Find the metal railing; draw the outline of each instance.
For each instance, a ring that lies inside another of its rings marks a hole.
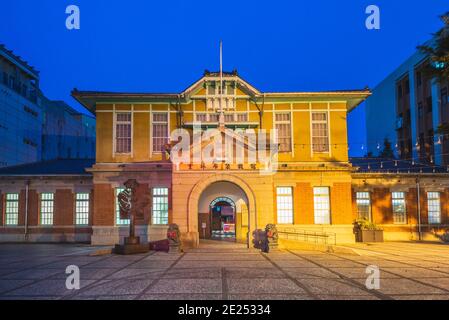
[[[280,239],[294,240],[301,241],[318,244],[336,245],[336,233],[323,232],[306,230],[300,230],[292,228],[284,228],[286,229],[279,230],[278,233]]]

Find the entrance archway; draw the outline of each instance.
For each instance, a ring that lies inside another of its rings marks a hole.
[[[255,218],[255,199],[252,191],[244,181],[237,177],[230,175],[217,175],[209,176],[209,177],[201,181],[193,188],[189,198],[189,226],[192,227],[191,231],[197,231],[200,238],[211,238],[212,234],[211,215],[211,204],[216,204],[228,197],[233,202],[235,207],[235,238],[237,242],[247,242],[247,233],[249,228],[251,232],[256,227]],[[229,201],[224,201],[223,205],[229,204]],[[214,203],[215,199],[219,201]]]

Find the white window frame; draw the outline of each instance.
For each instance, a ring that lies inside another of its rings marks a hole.
[[[392,192],[391,196],[392,198],[392,203],[393,223],[396,224],[407,224],[407,218],[406,197],[406,193],[404,192]],[[402,207],[403,207],[403,212],[398,210]]]
[[[114,143],[113,141],[114,149],[114,155],[132,155],[133,151],[133,112],[131,111],[115,111],[114,114],[114,126],[113,130],[114,134]],[[117,126],[120,124],[129,124],[130,126],[130,151],[128,152],[118,152],[117,149]],[[130,116],[130,120],[128,121],[118,121],[117,119],[119,114],[129,114]]]
[[[441,197],[440,192],[427,192],[427,199],[428,219],[428,223],[431,224],[441,224]]]
[[[293,224],[294,220],[293,192],[293,188],[288,186],[278,186],[276,188],[277,220],[277,224]]]
[[[158,111],[156,112],[152,112],[151,115],[151,149],[152,154],[162,154],[163,151],[155,150],[153,149],[155,148],[154,139],[159,138],[166,138],[167,143],[168,142],[170,141],[170,113],[165,111]],[[166,137],[155,137],[154,134],[154,124],[163,124],[167,125],[167,130]],[[167,117],[167,121],[154,121],[154,116],[156,115],[160,115],[164,113]]]
[[[86,192],[80,192],[75,194],[75,225],[78,226],[87,226],[91,223],[89,223],[90,215],[90,193]]]
[[[19,222],[19,197],[20,197],[19,193],[6,193],[5,196],[5,226],[17,226]]]
[[[312,153],[319,154],[329,154],[330,152],[330,131],[329,112],[327,111],[312,111],[310,116],[311,122],[310,130],[312,147]],[[325,124],[326,126],[326,136],[315,136],[314,133],[314,129],[313,131],[314,124]],[[314,142],[314,138],[324,139],[324,138],[328,139],[324,146],[327,146],[327,150],[316,150],[317,146],[322,144],[317,144]],[[313,117],[316,114],[323,114],[326,116],[326,120],[314,120]]]
[[[289,111],[285,112],[274,112],[274,128],[277,129],[277,125],[289,125],[289,127],[287,131],[290,139],[289,145],[289,149],[287,150],[282,150],[280,142],[279,145],[279,153],[291,153],[293,149],[293,145],[292,124],[292,113]],[[289,120],[277,120],[277,115],[288,115]],[[277,134],[278,142],[280,138],[279,134],[279,130],[277,130]]]
[[[207,116],[208,122],[214,123],[218,123],[219,121],[219,114],[215,112],[211,112],[210,114],[209,112]],[[214,117],[217,119],[212,119],[212,117]]]
[[[169,205],[169,188],[165,187],[154,187],[152,190],[152,225],[168,225]]]
[[[357,215],[358,219],[364,219],[364,218],[369,221],[372,221],[371,204],[371,197],[370,192],[366,191],[359,191],[361,192],[356,192],[356,197]],[[361,212],[359,206],[367,206],[368,208],[368,217],[361,217]]]
[[[235,122],[242,123],[250,122],[249,121],[249,116],[248,112],[237,112],[239,113],[235,113]],[[239,120],[239,116],[241,116],[241,115],[245,116],[246,120],[244,121]]]
[[[330,192],[330,187],[314,187],[313,190],[314,214],[314,223],[318,225],[327,225],[331,224],[331,215]]]
[[[208,122],[208,113],[195,113],[195,121],[198,122]],[[199,115],[200,116],[204,116],[204,120],[198,120]]]
[[[120,219],[120,210],[118,198],[119,193],[125,190],[126,189],[122,187],[119,187],[115,188],[115,225],[118,226],[125,226],[130,224],[130,219]]]
[[[51,192],[45,192],[40,194],[40,216],[39,214],[40,220],[40,225],[43,226],[53,226],[54,224],[54,220],[55,194]]]

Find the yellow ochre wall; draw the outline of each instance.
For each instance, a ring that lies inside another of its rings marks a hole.
[[[348,162],[346,108],[346,102],[328,102],[322,101],[300,102],[267,102],[257,105],[243,96],[237,100],[235,112],[249,112],[248,120],[259,129],[260,119],[260,111],[262,111],[262,128],[268,130],[274,127],[274,112],[290,112],[293,135],[293,152],[279,154],[279,162],[307,162],[316,161],[321,162],[331,161]],[[170,131],[177,128],[178,119],[176,109],[176,101],[171,105],[167,103],[154,103],[142,101],[138,103],[104,104],[97,104],[96,108],[97,126],[97,141],[96,148],[97,163],[113,162],[133,162],[158,161],[162,159],[162,154],[151,154],[151,112],[170,112]],[[133,140],[132,153],[128,155],[114,154],[113,149],[114,125],[114,112],[120,112],[127,111],[132,112],[133,126]],[[311,111],[324,111],[329,113],[330,153],[312,153],[311,146]],[[204,99],[195,99],[181,105],[183,112],[183,123],[193,123],[195,112],[207,112]]]

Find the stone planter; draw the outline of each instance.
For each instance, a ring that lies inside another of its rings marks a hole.
[[[359,242],[383,242],[383,230],[358,230],[356,236],[356,241]]]

